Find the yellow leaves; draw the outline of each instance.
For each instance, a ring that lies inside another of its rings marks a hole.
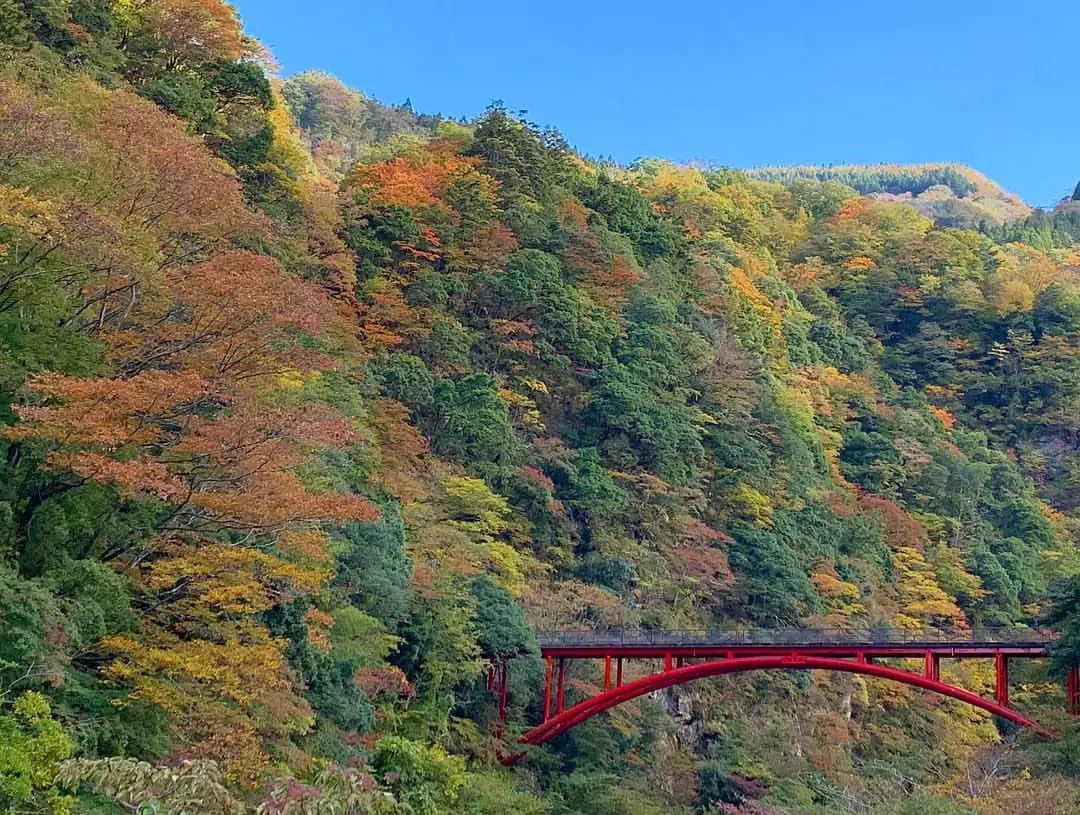
[[[197,682],[215,690],[218,694],[240,704],[248,704],[256,700],[264,691],[287,688],[288,681],[280,677],[284,666],[283,641],[268,641],[244,644],[234,641],[226,646],[203,640],[183,641],[170,641],[166,647],[153,647],[129,637],[111,636],[102,641],[102,647],[120,654],[125,658],[112,664],[106,671],[109,676],[136,681],[136,697],[158,704],[173,713],[181,713],[189,701],[178,687],[167,681],[150,679],[146,674]]]
[[[857,585],[840,579],[831,567],[812,573],[811,579],[820,595],[826,604],[828,611],[843,617],[849,617],[867,612],[861,601],[862,592]]]
[[[1035,293],[1025,281],[1015,279],[1002,281],[995,298],[995,306],[999,315],[1004,316],[1017,312],[1029,312],[1034,305]]]
[[[450,476],[443,483],[443,487],[448,497],[446,504],[449,515],[448,525],[469,533],[474,539],[482,543],[489,543],[508,528],[509,505],[507,499],[491,490],[482,479],[466,476]]]
[[[1050,286],[1064,280],[1064,270],[1042,252],[1024,244],[1012,243],[998,250],[995,255],[996,267],[989,277],[990,300],[1000,316],[1005,316],[1018,312],[1027,312],[1033,308],[1036,296]]]
[[[980,577],[968,571],[962,560],[961,552],[941,540],[928,551],[929,561],[941,586],[951,597],[966,598],[970,601],[979,601],[990,594],[983,586]]]
[[[284,169],[290,178],[295,179],[313,175],[317,172],[313,160],[304,145],[292,117],[288,106],[277,87],[273,87],[274,104],[268,114],[268,119],[273,132],[273,140],[267,157],[271,163]]]
[[[318,594],[329,575],[325,569],[307,567],[289,562],[261,550],[215,543],[193,545],[176,542],[163,547],[163,553],[169,556],[152,561],[145,572],[149,587],[179,595],[178,600],[183,598],[196,609],[225,614],[252,614],[267,610],[300,594]]]
[[[724,494],[724,502],[732,517],[740,522],[754,526],[768,528],[773,525],[773,506],[770,498],[753,487],[745,483],[741,483]]]
[[[58,203],[54,201],[42,200],[31,193],[29,189],[0,184],[0,228],[20,230],[34,238],[40,238],[61,231]]]
[[[898,621],[904,627],[918,630],[924,626],[953,627],[965,628],[967,624],[963,613],[952,598],[940,586],[934,570],[921,551],[911,546],[901,546],[894,553],[893,560],[897,575],[896,581],[900,610]]]
[[[289,391],[299,391],[303,389],[306,383],[306,378],[302,372],[296,370],[283,372],[277,379],[275,383],[279,388]]]
[[[538,430],[543,430],[544,427],[539,409],[533,399],[529,397],[507,388],[499,388],[498,397],[512,407],[518,409],[518,415],[524,424]]]
[[[535,392],[547,395],[550,393],[549,389],[546,383],[538,379],[529,377],[525,377],[521,379],[521,383],[526,387]]]
[[[422,591],[432,590],[440,575],[451,574],[489,574],[495,583],[515,596],[520,596],[524,589],[526,575],[543,572],[543,567],[532,555],[515,547],[521,533],[510,522],[511,511],[507,499],[493,491],[482,479],[457,474],[444,476],[441,482],[441,494],[427,499],[411,508],[407,518],[417,533],[409,538],[410,556],[415,563],[414,579]]]
[[[489,570],[494,583],[504,589],[515,597],[520,597],[524,592],[527,584],[524,571],[526,560],[523,554],[504,542],[496,541],[488,544]]]

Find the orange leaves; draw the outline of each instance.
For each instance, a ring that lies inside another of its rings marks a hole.
[[[679,525],[678,545],[672,548],[669,557],[674,571],[682,587],[691,589],[709,605],[719,602],[730,587],[734,578],[724,548],[731,540],[728,536],[689,516],[681,518]]]
[[[210,396],[206,381],[194,374],[149,371],[127,379],[78,379],[51,374],[32,379],[29,388],[58,400],[54,405],[20,407],[19,414],[24,423],[8,431],[9,437],[45,439],[66,446],[50,458],[54,465],[68,467],[89,479],[115,484],[127,493],[147,492],[167,501],[182,504],[189,515],[197,511],[200,523],[233,528],[271,528],[328,521],[372,520],[378,517],[377,509],[359,495],[313,494],[287,469],[304,461],[306,447],[346,447],[361,440],[358,431],[348,420],[329,408],[320,406],[267,410],[243,401],[232,412],[209,418],[200,414],[199,402]],[[128,452],[118,459],[109,455],[123,449]]]
[[[383,163],[358,167],[349,179],[360,192],[366,193],[370,203],[376,206],[402,206],[408,208],[419,208],[436,205],[439,201],[437,192],[445,177],[442,173],[434,172],[431,166],[417,165],[405,158],[396,158]]]
[[[96,378],[82,379],[49,373],[33,377],[27,384],[27,389],[53,400],[49,405],[15,406],[22,423],[7,430],[7,437],[17,439],[33,437],[71,445],[100,445],[112,450],[123,445],[161,443],[169,434],[161,423],[180,408],[197,402],[208,394],[208,385],[198,374],[191,372],[147,371],[125,379]]]
[[[559,254],[568,270],[583,277],[587,288],[597,302],[609,307],[617,307],[624,303],[632,286],[640,280],[641,274],[634,257],[624,252],[615,252],[604,246],[589,225],[590,211],[574,199],[565,199],[559,203],[557,210],[560,228],[565,234],[565,243]]]
[[[170,67],[174,68],[186,64],[219,60],[234,61],[244,54],[243,32],[234,8],[221,0],[155,0],[149,3],[144,0],[133,5],[140,26],[154,39],[156,49],[167,56]]]
[[[392,666],[385,668],[361,668],[357,670],[353,678],[354,683],[373,701],[392,700],[403,698],[411,698],[415,695],[415,691],[405,675],[399,668]]]
[[[946,430],[950,430],[954,429],[956,422],[955,417],[947,410],[943,408],[935,406],[930,406],[929,410],[942,424]]]
[[[316,649],[328,654],[332,649],[331,633],[335,621],[332,614],[312,606],[307,611],[304,616],[308,642]]]
[[[238,319],[293,327],[312,333],[321,330],[334,320],[335,309],[319,289],[287,276],[279,262],[269,257],[245,251],[228,251],[216,255],[205,262],[173,271],[167,278],[168,287],[191,311],[194,322],[203,327],[205,333],[224,332]],[[289,297],[282,297],[287,287]]]
[[[589,210],[575,199],[568,198],[560,201],[557,207],[557,213],[563,228],[573,232],[582,233],[588,230]]]
[[[294,408],[264,408],[242,403],[233,412],[209,418],[194,416],[188,422],[187,431],[175,446],[179,458],[192,464],[234,469],[263,469],[268,465],[280,470],[304,461],[306,447],[345,447],[360,442],[361,436],[352,422],[332,409],[321,405],[304,405]]]
[[[362,496],[334,493],[316,494],[309,491],[297,477],[290,473],[270,470],[234,479],[228,489],[205,489],[192,494],[190,504],[199,511],[199,517],[202,522],[218,528],[272,531],[282,527],[299,524],[314,524],[324,522],[375,521],[381,516],[376,506]]]
[[[399,402],[387,399],[378,399],[371,405],[371,415],[381,457],[377,482],[406,502],[413,501],[428,492],[424,482],[428,467],[425,457],[428,451],[428,442],[425,436],[411,424],[407,407]]]
[[[438,149],[416,158],[400,157],[376,164],[358,166],[349,177],[348,186],[353,189],[371,206],[384,207],[399,206],[415,210],[431,207],[448,208],[443,196],[446,185],[454,178],[465,174],[479,165],[479,159],[462,157]]]
[[[865,271],[876,268],[877,264],[873,259],[863,255],[859,255],[851,258],[844,263],[844,268],[849,271]]]
[[[898,505],[889,499],[867,494],[858,496],[858,502],[861,509],[875,515],[882,525],[887,545],[894,551],[904,547],[925,547],[927,532],[924,525],[910,516]]]
[[[859,586],[839,578],[832,563],[825,563],[811,575],[811,580],[827,608],[826,624],[831,625],[842,622],[851,617],[866,614],[867,610],[861,601],[862,593]]]
[[[573,579],[548,583],[532,582],[527,588],[523,601],[528,618],[537,628],[558,629],[562,628],[571,629],[615,627],[624,626],[631,622],[626,608],[617,596],[597,586]]]
[[[7,169],[23,165],[31,159],[55,153],[71,153],[76,150],[79,141],[66,121],[51,110],[25,88],[5,81],[0,81],[0,168]]]
[[[511,353],[534,357],[539,356],[539,352],[533,339],[538,333],[532,321],[495,320],[490,321],[490,327],[493,334],[499,338],[498,342],[499,347]]]
[[[211,155],[203,144],[186,133],[181,122],[163,112],[154,104],[127,91],[120,90],[109,93],[96,122],[94,136],[108,150],[107,165],[94,168],[110,211],[127,224],[149,230],[160,235],[185,235],[220,240],[240,232],[265,233],[265,220],[246,209],[239,182],[227,164]]]
[[[177,501],[182,499],[186,491],[186,485],[182,479],[171,473],[166,465],[160,462],[143,460],[121,461],[96,453],[88,452],[73,453],[55,453],[49,456],[48,461],[54,467],[66,468],[91,481],[114,484],[122,495],[129,496],[145,493],[152,495],[163,501]]]
[[[362,308],[362,331],[365,339],[371,346],[388,348],[403,345],[407,340],[424,338],[431,330],[423,312],[407,304],[400,294],[391,289],[385,292],[372,292],[368,298],[369,302]]]
[[[493,221],[472,231],[462,239],[457,260],[466,269],[498,268],[504,265],[520,246],[516,236],[510,228],[501,223]]]
[[[166,292],[137,311],[128,326],[108,331],[114,356],[128,374],[159,367],[181,368],[199,372],[218,389],[234,390],[288,369],[329,368],[335,365],[328,355],[313,349],[309,338],[317,338],[333,348],[348,344],[350,330],[345,305],[333,300],[316,285],[289,277],[276,260],[248,252],[230,250],[193,266],[171,269],[165,276]]]

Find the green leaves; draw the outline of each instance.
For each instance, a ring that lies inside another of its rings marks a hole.
[[[433,400],[432,434],[436,450],[446,457],[463,463],[480,472],[490,471],[493,465],[500,466],[512,465],[520,457],[520,448],[509,422],[509,406],[500,398],[498,382],[491,375],[476,373],[455,380],[449,379],[440,380],[435,386]]]
[[[1056,675],[1063,678],[1071,667],[1080,665],[1080,575],[1062,581],[1051,588],[1049,595],[1050,607],[1043,620],[1060,635],[1052,649],[1052,666]]]
[[[72,811],[72,798],[62,795],[56,784],[56,775],[62,761],[71,754],[73,746],[71,740],[52,717],[50,705],[44,696],[36,692],[26,692],[17,698],[11,708],[0,707],[0,809],[6,812],[31,813],[43,815],[69,815]]]

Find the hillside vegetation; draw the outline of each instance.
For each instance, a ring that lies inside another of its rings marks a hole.
[[[940,226],[956,228],[994,228],[1029,216],[1032,210],[1014,195],[1008,193],[992,181],[971,168],[953,164],[921,164],[917,165],[861,165],[818,167],[809,166],[795,167],[761,168],[750,171],[755,178],[789,185],[801,180],[844,183],[861,195],[872,196],[878,200],[907,203]]]
[[[977,710],[879,681],[804,672],[711,679],[610,711],[505,771],[496,760],[539,710],[543,677],[535,629],[1024,626],[1052,620],[1080,654],[1080,557],[1080,263],[1064,215],[975,231],[945,227],[910,206],[858,194],[957,184],[963,201],[984,184],[950,168],[821,178],[688,168],[650,159],[627,169],[583,160],[561,137],[494,106],[468,124],[381,106],[320,73],[280,81],[267,73],[268,56],[221,0],[0,0],[0,811],[16,813],[696,813],[1074,813],[1080,805],[1080,729],[1064,715],[1060,682],[1038,666],[1014,666],[1015,703],[1061,734],[1055,742],[1017,735]],[[488,660],[513,656],[509,725],[503,733],[483,678]],[[946,663],[945,677],[990,696],[994,677],[983,663]],[[597,688],[597,665],[568,677],[572,699]]]

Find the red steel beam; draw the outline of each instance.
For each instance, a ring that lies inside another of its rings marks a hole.
[[[1008,706],[1009,699],[1008,659],[1005,654],[999,653],[995,655],[995,700],[1001,705]]]
[[[545,722],[550,719],[551,701],[553,674],[553,666],[554,658],[550,655],[545,658],[546,666],[546,672],[544,698],[544,707],[543,718]]]
[[[650,675],[586,700],[560,713],[522,736],[518,743],[536,746],[543,744],[580,723],[623,702],[654,691],[706,677],[757,670],[804,670],[815,669],[856,673],[887,679],[931,691],[965,702],[1023,726],[1032,728],[1044,735],[1053,735],[1032,720],[996,701],[989,700],[963,689],[918,674],[884,665],[813,656],[789,656],[766,656],[704,662]],[[506,757],[505,764],[515,763],[523,754]]]
[[[559,659],[557,671],[556,712],[556,718],[560,715],[564,713],[565,697],[565,675],[566,659]]]
[[[940,680],[940,657],[931,651],[927,651],[924,656],[924,676],[931,679],[936,680]]]

